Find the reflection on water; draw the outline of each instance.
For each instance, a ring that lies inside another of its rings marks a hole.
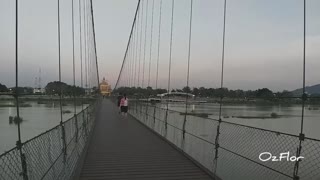
[[[25,141],[45,131],[50,129],[59,124],[60,120],[60,111],[59,102],[52,102],[44,104],[38,104],[37,102],[29,101],[25,103],[32,105],[29,107],[20,107],[20,115],[23,119],[23,122],[21,124],[21,131],[22,141]],[[0,154],[14,147],[18,138],[17,125],[13,124],[9,124],[9,116],[16,116],[16,107],[0,107]],[[72,104],[64,104],[63,110],[67,110],[72,112],[63,114],[63,119],[64,121],[72,117],[73,115],[74,108]],[[12,101],[1,101],[1,104],[8,104],[12,103]],[[80,112],[82,108],[81,106],[77,106],[77,112]]]

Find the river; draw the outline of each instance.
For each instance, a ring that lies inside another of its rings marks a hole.
[[[60,123],[60,107],[58,101],[52,102],[45,104],[39,104],[35,101],[27,101],[26,103],[31,105],[31,107],[20,107],[20,117],[24,118],[21,124],[21,134],[22,142],[32,138],[37,135],[41,133],[54,127]],[[13,123],[9,125],[9,116],[16,116],[16,107],[0,107],[0,155],[5,151],[9,150],[14,147],[18,138],[18,126]],[[67,120],[73,116],[74,107],[72,103],[68,104],[68,103],[63,106],[64,111],[68,110],[72,113],[63,113],[63,121]],[[1,100],[1,104],[12,104],[12,101],[7,101]],[[81,111],[82,106],[77,106],[77,112]]]
[[[222,105],[222,120],[226,121],[255,127],[297,135],[300,133],[301,117],[302,110],[301,105],[240,105]],[[320,139],[320,132],[318,127],[320,127],[320,112],[319,107],[315,107],[316,110],[309,110],[309,106],[305,107],[304,126],[303,131],[306,136],[311,138]],[[211,103],[210,104],[206,103],[207,104],[200,104],[188,107],[188,111],[192,110],[196,113],[205,113],[212,114],[208,117],[214,119],[219,119],[219,104]],[[185,104],[170,104],[169,109],[181,112],[185,112]],[[279,116],[276,118],[271,118],[271,113],[275,113]],[[163,104],[160,107],[165,108],[167,106]],[[253,118],[244,118],[247,116]],[[260,117],[267,117],[265,118],[258,118]]]

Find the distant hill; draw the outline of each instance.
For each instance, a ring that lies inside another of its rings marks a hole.
[[[306,93],[313,95],[317,95],[316,94],[320,95],[320,84],[316,84],[318,85],[308,86],[306,88]],[[303,91],[303,89],[301,88],[299,89],[297,89],[291,92],[295,95],[301,95]]]

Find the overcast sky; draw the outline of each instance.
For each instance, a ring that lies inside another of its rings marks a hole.
[[[226,31],[225,68],[225,87],[233,89],[253,89],[266,87],[278,91],[285,89],[292,90],[302,87],[303,0],[228,0]],[[20,84],[24,86],[35,86],[35,77],[39,76],[39,68],[41,68],[42,87],[50,81],[58,80],[57,29],[57,0],[20,0],[19,9],[19,46]],[[223,0],[194,0],[194,12],[192,33],[190,81],[190,86],[219,87],[221,68],[222,33],[223,11]],[[137,3],[137,0],[93,0],[96,31],[97,49],[100,77],[105,77],[114,85],[118,75],[124,54]],[[176,0],[175,6],[173,40],[172,69],[172,88],[181,88],[186,85],[186,74],[188,46],[189,0]],[[15,1],[9,0],[0,0],[0,83],[10,86],[14,86],[14,47]],[[307,84],[312,85],[320,83],[320,20],[320,0],[307,0]],[[62,81],[72,84],[72,74],[71,0],[61,0],[62,77]],[[160,87],[166,88],[168,73],[170,22],[171,0],[163,0],[163,11],[161,31],[162,35],[160,49]],[[157,34],[160,0],[155,0],[153,44],[151,58],[147,49],[146,57],[152,61],[151,85],[154,85]],[[76,48],[77,84],[79,84],[79,20],[76,18]],[[147,47],[150,47],[150,27],[148,25],[147,42]],[[149,0],[149,16],[148,21],[150,25],[152,0]],[[75,7],[78,8],[78,0],[75,0]],[[75,17],[78,18],[78,10]]]

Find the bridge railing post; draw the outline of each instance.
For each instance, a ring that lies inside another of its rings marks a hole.
[[[182,131],[182,136],[183,140],[182,138],[182,144],[184,142],[185,138],[185,134],[186,130],[185,130],[187,118],[188,108],[188,94],[186,94],[186,99],[185,108],[185,112],[183,124]]]
[[[153,129],[155,130],[156,116],[156,105],[154,106],[153,119]]]
[[[76,129],[75,134],[75,141],[77,144],[78,140],[78,123],[77,114],[74,114],[75,122],[75,131]]]
[[[62,149],[63,155],[63,163],[66,163],[67,147],[66,140],[65,130],[63,122],[61,120],[60,124],[61,128],[61,137],[63,145]]]
[[[301,130],[299,136],[299,144],[296,151],[296,157],[300,157],[302,149],[302,144],[305,139],[305,134],[303,132],[304,116],[304,111],[306,102],[308,99],[308,95],[304,92],[301,97],[302,103],[302,108],[301,125]],[[295,180],[299,180],[300,178],[298,174],[299,170],[299,166],[301,159],[299,159],[299,160],[295,162],[293,174],[293,179]]]
[[[182,138],[183,142],[185,138],[185,134],[186,130],[185,130],[187,118],[187,114],[185,114],[183,123],[182,132],[182,136],[183,140]]]
[[[82,116],[83,120],[83,123],[82,124],[86,138],[87,136],[87,130],[86,119],[86,115],[87,109],[88,108],[84,109],[82,114],[83,118]]]
[[[167,135],[167,130],[168,122],[167,124],[168,116],[168,111],[169,111],[167,107],[166,111],[165,120],[165,138]]]
[[[149,116],[148,110],[149,106],[149,102],[147,102],[147,104],[145,112],[145,122],[147,126],[148,124],[148,118],[149,120],[148,116]]]
[[[137,100],[137,96],[135,99],[135,112],[136,116],[138,112],[137,104],[138,104]]]
[[[20,175],[23,177],[23,180],[28,180],[27,168],[26,157],[24,153],[22,151],[22,144],[20,140],[18,140],[16,144],[18,149],[20,153],[20,156],[22,171]]]

